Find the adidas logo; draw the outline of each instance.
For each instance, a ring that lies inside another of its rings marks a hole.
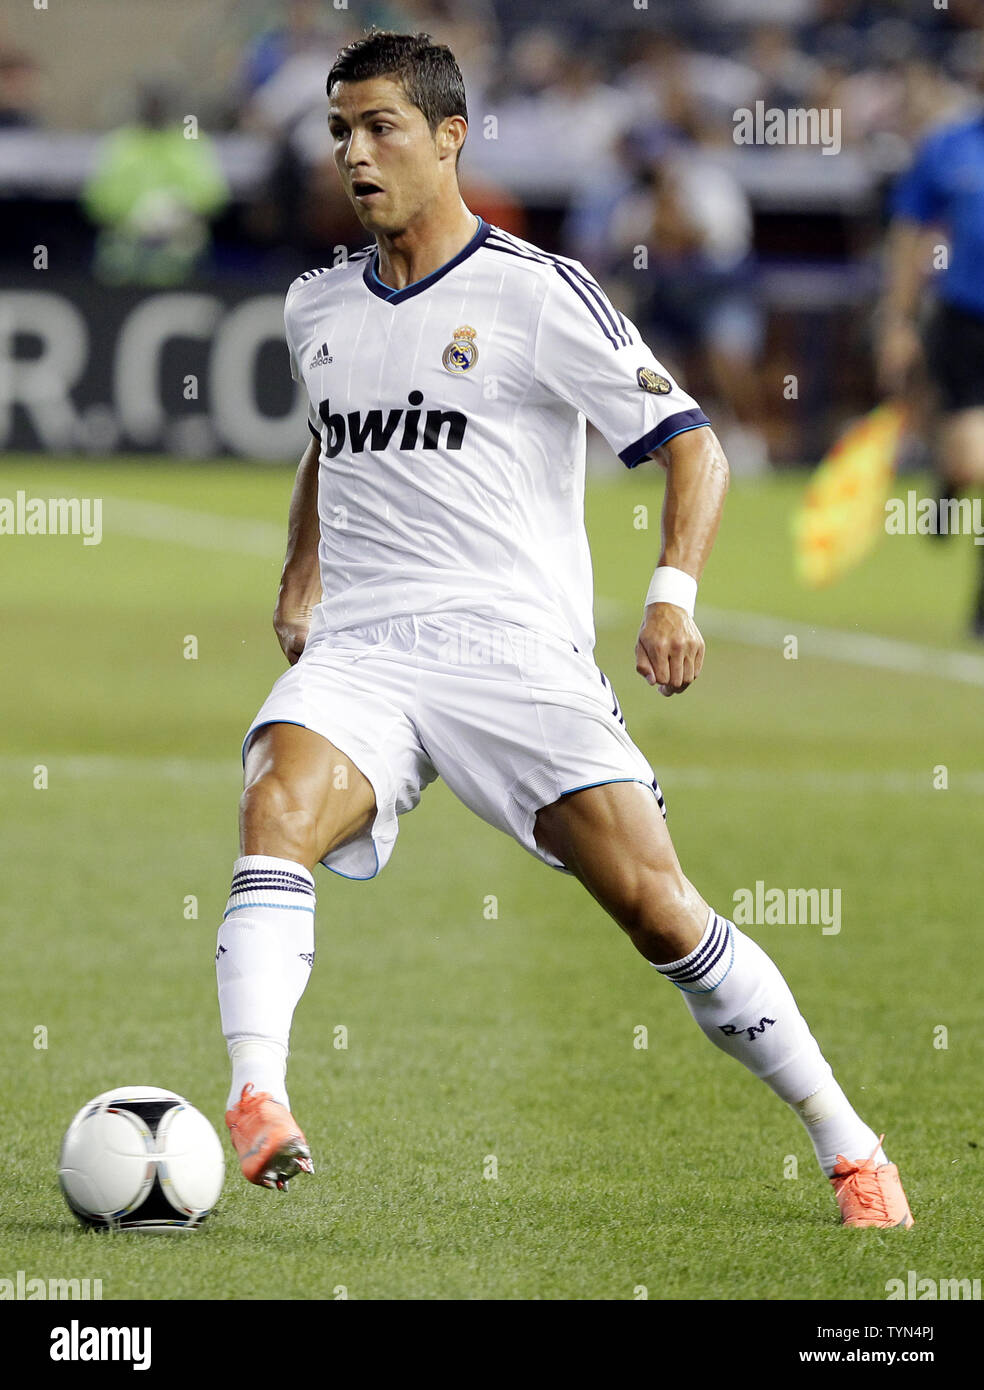
[[[327,343],[323,343],[309,364],[309,368],[313,368],[329,364],[334,360],[328,351]]]

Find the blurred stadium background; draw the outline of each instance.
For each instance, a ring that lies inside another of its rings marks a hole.
[[[970,0],[758,0],[565,0],[355,0],[341,8],[327,0],[91,0],[83,7],[46,12],[21,5],[0,24],[0,259],[6,387],[0,379],[0,448],[100,453],[137,449],[201,459],[223,453],[274,460],[295,456],[304,416],[282,363],[279,301],[293,276],[365,242],[337,186],[324,119],[324,74],[336,49],[371,24],[429,30],[458,53],[468,85],[471,127],[463,168],[466,201],[489,218],[551,249],[583,259],[710,411],[738,474],[818,459],[843,420],[874,403],[867,318],[878,287],[887,188],[926,128],[978,102],[981,10]],[[816,147],[738,146],[733,113],[760,100],[768,107],[836,108],[843,113],[839,155],[824,158]],[[779,387],[789,373],[798,379],[793,404]],[[38,245],[48,248],[45,274],[33,267]],[[187,374],[198,376],[198,398],[186,399]],[[184,138],[190,116],[199,138]]]

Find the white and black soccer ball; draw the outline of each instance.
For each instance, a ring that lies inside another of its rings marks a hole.
[[[103,1092],[80,1109],[64,1135],[59,1160],[59,1183],[69,1207],[84,1225],[95,1228],[169,1233],[195,1230],[202,1224],[218,1200],[224,1180],[224,1158],[220,1140],[207,1118],[175,1092],[154,1087],[123,1087]]]

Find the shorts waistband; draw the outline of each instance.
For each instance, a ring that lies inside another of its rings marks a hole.
[[[391,644],[395,633],[403,632],[408,637],[412,635],[411,645],[400,648],[408,654],[417,649],[420,639],[420,629],[418,617],[413,615],[391,618],[372,624],[339,629],[334,634],[328,633],[329,641],[331,636],[352,636],[366,641],[365,648],[352,658],[353,663]]]

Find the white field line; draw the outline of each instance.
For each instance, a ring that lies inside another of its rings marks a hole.
[[[786,635],[798,637],[798,659],[815,656],[854,665],[904,674],[929,676],[984,687],[984,657],[975,653],[928,647],[871,634],[815,626],[803,621],[701,606],[696,616],[702,632],[745,645],[781,651]]]
[[[819,627],[796,620],[700,605],[697,617],[703,633],[736,643],[781,652],[786,635],[796,635],[799,641],[799,659],[814,656],[866,668],[933,677],[984,688],[984,656],[915,644],[866,633]],[[151,502],[107,497],[103,498],[103,527],[107,531],[206,550],[280,558],[286,545],[286,525],[232,518]],[[627,611],[625,603],[599,597],[594,605],[600,623]]]
[[[816,626],[802,619],[783,618],[737,610],[721,609],[699,604],[695,617],[701,632],[736,644],[770,650],[781,656],[786,637],[793,635],[798,639],[798,659],[816,657],[867,668],[947,680],[984,688],[984,655],[910,643],[873,634]],[[600,597],[595,602],[595,613],[599,626],[623,620],[630,610],[623,601]]]
[[[236,518],[175,507],[169,504],[109,497],[103,497],[103,530],[113,533],[210,551],[281,558],[286,547],[286,512],[283,524]]]
[[[698,765],[682,766],[659,764],[656,769],[661,783],[667,788],[718,789],[732,785],[774,792],[787,788],[799,795],[804,791],[842,795],[884,794],[894,796],[900,793],[927,794],[932,793],[932,772],[897,769],[874,771],[843,771],[771,768],[716,768]],[[58,778],[153,780],[192,784],[203,781],[238,783],[242,778],[236,750],[231,747],[228,759],[201,759],[107,754],[30,756],[0,755],[0,772],[6,781],[21,779],[29,786],[35,765],[44,761],[52,781]],[[949,792],[984,796],[984,770],[951,773]]]
[[[242,771],[236,748],[231,741],[229,758],[206,758],[201,759],[131,755],[95,754],[60,754],[21,756],[0,753],[0,772],[8,783],[19,775],[32,779],[34,767],[41,763],[48,769],[49,781],[62,777],[70,779],[105,779],[126,778],[135,780],[145,778],[180,783],[191,783],[205,779],[212,781],[241,780]]]
[[[671,789],[678,786],[696,789],[720,789],[732,783],[750,789],[759,788],[773,792],[786,786],[798,793],[803,791],[841,795],[886,794],[934,794],[932,768],[917,772],[899,769],[845,771],[771,768],[715,768],[697,766],[679,767],[658,762],[653,765],[662,786]],[[951,767],[947,790],[976,796],[984,795],[984,770],[955,773]]]

